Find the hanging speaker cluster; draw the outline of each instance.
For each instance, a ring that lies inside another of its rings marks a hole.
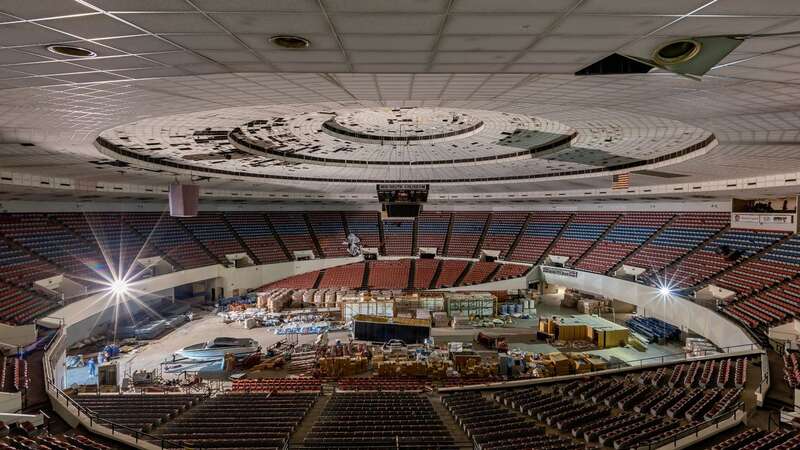
[[[574,75],[601,75],[646,73],[655,68],[661,69],[694,79],[699,79],[741,44],[745,38],[734,36],[705,36],[685,38],[664,42],[649,51],[638,54],[627,54],[615,53],[578,71]]]
[[[198,212],[199,196],[199,186],[195,185],[174,183],[169,186],[169,201],[170,215],[174,217],[192,217],[197,216]]]

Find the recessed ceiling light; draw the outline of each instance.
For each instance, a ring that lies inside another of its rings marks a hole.
[[[95,57],[98,55],[96,53],[87,49],[82,48],[73,46],[63,45],[51,45],[46,47],[47,50],[53,53],[65,56],[78,57]]]
[[[301,49],[306,48],[310,46],[310,40],[298,36],[282,35],[277,36],[273,36],[269,38],[270,43],[278,47],[289,49]]]

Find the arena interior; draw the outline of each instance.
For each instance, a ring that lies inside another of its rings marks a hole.
[[[800,239],[797,234],[800,180],[800,2],[793,0],[0,0],[0,449],[380,449],[493,450],[644,449],[800,450]]]

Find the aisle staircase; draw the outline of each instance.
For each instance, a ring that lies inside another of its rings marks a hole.
[[[285,244],[279,235],[276,231],[274,226],[271,221],[267,213],[263,213],[262,216],[265,222],[273,236],[273,237],[280,247],[286,256],[287,260],[291,261],[294,260],[294,255],[290,252]]]
[[[303,212],[302,216],[304,220],[308,233],[311,238],[313,243],[314,243],[315,249],[316,254],[321,258],[325,258],[327,257],[322,250],[320,243],[315,233],[308,214]]]
[[[444,245],[443,249],[437,251],[440,255],[444,256],[448,256],[449,245],[452,234],[453,226],[453,215],[451,212],[449,215],[449,219],[447,232],[445,238]]]
[[[301,447],[305,439],[321,416],[321,414],[332,397],[332,394],[324,394],[319,396],[317,400],[312,407],[306,414],[302,421],[298,425],[292,433],[289,442],[289,448],[294,448]]]
[[[465,267],[461,274],[459,276],[453,284],[453,287],[461,286],[461,284],[467,273],[469,273],[471,269],[474,265],[476,263],[472,262],[469,262]]]
[[[175,223],[207,254],[211,260],[215,261],[219,264],[223,265],[227,265],[228,261],[224,261],[216,256],[213,252],[211,252],[205,244],[196,236],[191,231],[179,218],[175,218]]]
[[[619,223],[622,219],[624,214],[619,214],[617,217],[588,248],[580,255],[574,259],[570,265],[573,267],[577,267],[577,266],[585,256],[589,255],[606,237]]]
[[[541,255],[534,265],[538,265],[543,263],[549,255],[556,243],[562,236],[566,230],[575,218],[575,214],[572,213],[556,235]]]
[[[673,214],[673,216],[665,223],[654,233],[647,239],[632,251],[628,253],[625,257],[616,264],[609,269],[605,274],[608,275],[612,275],[624,265],[628,259],[629,259],[636,253],[647,245],[648,245],[662,234],[664,230],[670,227],[672,224],[679,216],[678,214]]]
[[[526,217],[525,221],[517,234],[517,235],[502,259],[507,259],[513,254],[515,250],[522,238],[525,231],[529,225],[532,219],[533,215],[532,213],[528,213]]]
[[[476,448],[472,440],[458,424],[443,403],[441,395],[436,394],[430,398],[433,409],[438,415],[446,429],[453,437],[455,446],[460,450],[471,450]]]
[[[364,261],[364,271],[362,279],[361,288],[362,290],[366,290],[369,289],[369,277],[371,265],[371,261]]]
[[[126,229],[135,235],[140,239],[144,246],[149,246],[156,250],[162,258],[166,261],[173,267],[175,271],[183,270],[183,266],[180,264],[173,258],[168,255],[168,253],[161,248],[150,241],[149,236],[146,236],[124,220],[124,217],[121,222]]]
[[[442,260],[437,260],[437,263],[435,271],[433,276],[431,280],[431,284],[429,286],[430,289],[434,289],[436,286],[436,284],[441,273],[442,267],[443,265]]]
[[[245,251],[251,259],[255,265],[263,264],[258,257],[252,251],[241,237],[236,231],[228,220],[224,213],[219,215],[223,223],[231,234]]]
[[[410,264],[409,277],[407,287],[407,289],[412,290],[414,289],[415,274],[416,266],[416,259],[411,259]]]
[[[721,229],[683,255],[658,270],[657,272],[661,277],[665,273],[676,273],[676,269],[679,268],[681,262],[706,247],[705,246],[714,241],[731,228],[727,226]]]
[[[480,256],[483,244],[494,217],[492,213],[489,213],[486,218],[480,237],[476,245],[475,250],[473,254],[473,258],[479,258]]]

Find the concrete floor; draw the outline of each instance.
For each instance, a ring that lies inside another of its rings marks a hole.
[[[247,329],[236,323],[226,324],[217,316],[205,311],[195,311],[195,320],[121,357],[119,361],[121,374],[125,374],[138,370],[165,369],[162,374],[165,378],[174,378],[186,371],[194,371],[207,367],[209,363],[191,363],[171,364],[173,353],[183,347],[222,336],[256,339],[265,350],[286,338],[274,334],[272,328],[263,328]],[[474,343],[476,334],[480,332],[496,336],[501,335],[506,337],[511,348],[533,351],[545,342],[536,341],[536,329],[539,317],[535,316],[530,319],[515,319],[512,326],[492,328],[472,328],[468,329],[432,328],[432,336],[437,345],[444,345],[448,342],[472,342],[477,350],[488,350]],[[681,352],[681,346],[671,343],[666,345],[650,344],[644,353],[631,348],[616,348],[588,351],[613,361],[633,362],[648,358],[658,358],[663,356]],[[68,370],[68,383],[91,384],[96,381],[88,375],[88,368]],[[542,316],[557,314],[565,315],[576,314],[575,310],[552,305],[540,304],[537,313]],[[332,332],[328,337],[332,343],[335,339],[348,340],[348,332]],[[316,335],[300,335],[298,339],[299,343],[311,343],[316,339]],[[615,317],[607,315],[609,320],[615,319],[621,323],[627,317],[619,314]]]

